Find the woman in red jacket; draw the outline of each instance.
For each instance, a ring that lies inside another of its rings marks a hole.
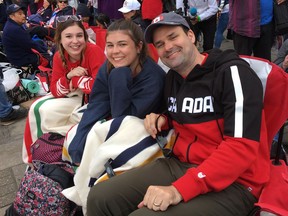
[[[84,27],[80,19],[76,16],[63,16],[58,19],[59,24],[56,30],[55,41],[58,49],[53,58],[53,67],[52,78],[50,88],[51,94],[43,97],[34,102],[30,109],[26,125],[24,137],[24,143],[23,158],[24,162],[31,162],[30,146],[34,142],[44,133],[51,132],[56,132],[65,135],[71,126],[79,122],[82,116],[83,111],[78,111],[81,110],[83,94],[90,94],[96,75],[100,66],[105,61],[105,56],[103,51],[99,46],[88,43],[88,37]]]

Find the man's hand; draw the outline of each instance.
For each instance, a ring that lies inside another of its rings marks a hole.
[[[161,127],[166,124],[166,119],[162,116],[159,115],[161,114],[150,113],[152,114],[146,115],[146,118],[144,120],[144,126],[147,132],[154,138],[156,138],[157,132],[157,130],[158,128],[158,131],[161,131]],[[156,122],[158,117],[159,117],[158,122],[158,123],[157,127],[156,129]]]
[[[155,211],[165,211],[171,205],[176,205],[183,200],[181,195],[174,186],[170,185],[172,186],[151,186],[148,188],[143,200],[138,206],[138,208],[140,208],[144,206]]]

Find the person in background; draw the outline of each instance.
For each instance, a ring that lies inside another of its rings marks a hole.
[[[122,12],[123,16],[126,20],[131,20],[135,23],[140,26],[143,32],[144,32],[146,28],[150,23],[150,21],[142,19],[140,10],[141,4],[137,1],[139,0],[125,0],[122,7],[117,10],[121,12]]]
[[[54,28],[58,27],[55,25],[57,25],[56,18],[60,16],[70,15],[74,15],[75,13],[75,9],[69,5],[68,4],[68,0],[57,0],[57,6],[53,12],[51,17],[50,20],[47,21],[46,26],[52,27]]]
[[[25,108],[21,106],[19,107],[13,107],[11,103],[9,102],[3,83],[3,74],[1,69],[0,72],[0,124],[4,126],[7,126],[17,121],[26,117],[28,112],[29,111]]]
[[[23,160],[27,162],[27,155],[30,156],[30,145],[34,142],[44,133],[51,132],[59,133],[65,136],[69,128],[80,121],[83,112],[77,111],[82,105],[83,94],[89,95],[97,74],[100,67],[106,59],[104,52],[99,46],[89,43],[87,34],[81,20],[76,16],[64,16],[59,18],[55,36],[55,42],[57,46],[57,51],[53,58],[52,77],[50,87],[51,94],[42,97],[34,102],[31,106],[29,112],[29,118],[27,119],[24,136],[24,150],[27,149],[27,152],[23,150]]]
[[[31,28],[36,25],[36,26],[43,25],[49,20],[50,20],[51,17],[55,8],[56,8],[56,1],[52,0],[44,0],[43,2],[43,6],[38,10],[36,14],[32,14],[28,17],[27,22],[27,24],[26,24],[28,28]]]
[[[203,51],[206,51],[212,49],[214,45],[214,41],[217,23],[217,16],[218,8],[216,0],[197,0],[190,0],[192,1],[188,1],[188,7],[191,8],[187,12],[188,15],[193,7],[197,12],[195,16],[191,17],[191,21],[194,26],[194,29],[196,37],[198,38],[200,34],[201,31],[203,35]],[[182,8],[182,11],[186,10],[185,9],[184,5],[183,0],[176,0],[176,7],[177,9]]]
[[[21,7],[25,7],[30,13],[31,14],[29,15],[34,14],[36,13],[38,8],[38,4],[39,0],[21,0],[21,4],[20,5]]]
[[[95,43],[96,41],[96,35],[94,31],[90,28],[90,23],[91,25],[93,21],[92,14],[90,11],[89,7],[85,4],[83,3],[79,3],[76,11],[76,15],[80,17],[81,17],[82,23],[85,28],[88,35],[89,39],[90,42]]]
[[[101,13],[100,12],[96,18],[95,16],[95,20],[96,26],[91,27],[95,33],[96,35],[96,44],[97,44],[104,50],[105,50],[106,44],[106,35],[107,29],[111,23],[110,18],[105,14]]]
[[[56,7],[57,6],[56,1],[52,0],[45,0],[43,1],[43,5],[37,12],[37,14],[40,14],[42,18],[42,21],[45,23],[50,19],[52,15],[54,10]]]
[[[97,26],[102,29],[107,29],[109,26],[111,22],[109,17],[106,14],[100,13],[99,12],[98,16],[95,17],[96,26]]]
[[[38,55],[34,53],[31,49],[32,48],[36,50],[44,56],[48,55],[47,51],[47,47],[43,46],[39,43],[32,40],[30,34],[22,27],[26,22],[26,17],[23,8],[16,4],[12,4],[7,7],[7,11],[8,19],[3,30],[2,41],[4,48],[5,52],[10,63],[18,67],[24,67],[32,65],[34,69],[38,67],[39,63]]]
[[[273,11],[273,0],[253,0],[255,1],[245,0],[241,1],[231,0],[229,3],[229,22],[228,26],[233,32],[233,41],[234,47],[238,54],[247,55],[252,55],[252,54],[256,57],[263,58],[271,61],[271,49],[273,45],[274,39]],[[283,0],[276,0],[281,1]]]
[[[220,14],[218,20],[217,28],[216,32],[215,37],[214,47],[219,48],[221,47],[221,43],[222,43],[224,37],[223,34],[224,32],[227,28],[229,20],[229,0],[219,0],[218,4],[218,8],[219,10],[218,14]]]
[[[79,3],[77,8],[76,11],[76,15],[81,16],[81,18],[85,28],[89,27],[89,25],[91,25],[93,20],[92,20],[93,18],[91,17],[93,17],[91,12],[90,11],[89,7],[85,4],[83,3]]]
[[[4,0],[0,0],[0,31],[3,31],[4,26],[7,20],[6,8],[6,4],[2,1]]]
[[[36,35],[41,39],[45,39],[43,38],[49,39],[53,41],[55,35],[55,31],[57,24],[57,17],[69,15],[74,15],[76,10],[69,5],[68,4],[68,0],[57,0],[57,6],[54,10],[51,17],[47,22],[40,26],[36,26],[30,29],[29,28],[29,33],[31,36],[32,38],[35,34]]]
[[[288,73],[288,40],[286,39],[283,43],[278,52],[276,60],[275,59],[274,63],[281,67],[284,71]]]
[[[88,8],[91,8],[92,5],[93,9],[93,15],[95,18],[98,14],[99,13],[98,8],[98,0],[88,0],[87,4]]]
[[[72,141],[69,145],[68,151],[73,163],[80,164],[86,141],[87,135],[96,122],[100,120],[114,118],[126,115],[130,115],[142,118],[147,114],[154,110],[161,111],[163,101],[162,96],[164,84],[165,73],[148,55],[147,46],[144,40],[144,36],[140,27],[130,20],[121,19],[111,23],[107,30],[106,39],[106,51],[107,59],[100,69],[96,79],[89,99],[89,103],[79,124],[75,135]]]
[[[286,38],[282,44],[279,50],[278,51],[276,60],[273,62],[276,64],[280,67],[287,73],[288,73],[288,41]],[[271,150],[271,158],[275,158],[277,150],[279,136],[279,132],[278,132],[273,139]],[[286,154],[285,148],[282,147],[280,152],[280,159],[281,159],[287,162],[288,158],[287,159],[286,155],[288,152]],[[282,146],[285,144],[283,142]]]
[[[155,216],[159,215],[172,216],[211,215],[215,216],[232,215],[248,215],[252,209],[269,177],[269,169],[270,163],[267,139],[267,134],[263,109],[263,91],[261,81],[246,61],[241,60],[235,50],[223,51],[217,49],[201,54],[194,45],[196,38],[185,18],[173,12],[162,14],[154,19],[145,31],[145,38],[147,42],[153,42],[161,59],[170,69],[166,77],[164,92],[164,99],[166,103],[166,112],[160,114],[152,113],[146,116],[144,123],[147,132],[154,138],[161,136],[161,131],[173,128],[177,136],[174,146],[170,149],[164,148],[166,157],[158,159],[146,165],[131,170],[94,185],[89,192],[87,204],[87,215],[107,216],[111,215]],[[229,63],[226,68],[222,66],[224,62]]]

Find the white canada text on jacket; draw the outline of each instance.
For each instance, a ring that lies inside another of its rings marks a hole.
[[[213,104],[212,100],[212,96],[207,96],[203,97],[196,97],[198,98],[185,97],[183,100],[181,112],[186,113],[201,113],[214,112]],[[173,97],[169,97],[168,100],[168,111],[172,112],[177,113],[177,103],[176,98]]]

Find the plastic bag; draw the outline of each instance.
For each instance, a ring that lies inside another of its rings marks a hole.
[[[16,86],[19,81],[19,74],[23,73],[21,69],[11,68],[11,67],[5,70],[5,68],[2,69],[4,78],[3,80],[3,84],[6,92],[13,89]]]

